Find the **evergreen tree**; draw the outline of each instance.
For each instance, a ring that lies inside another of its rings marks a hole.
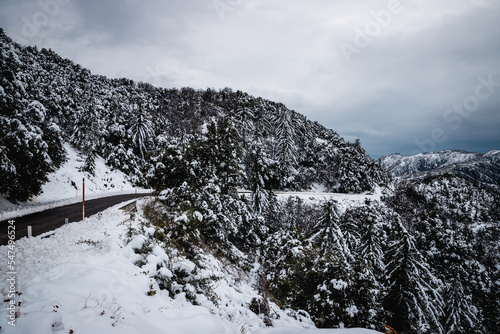
[[[362,257],[356,257],[352,265],[351,291],[352,311],[350,322],[351,326],[356,327],[369,328],[381,331],[383,330],[384,319],[385,313],[382,304],[382,299],[385,291],[383,285],[373,272],[373,268],[371,263]]]
[[[427,264],[415,245],[414,239],[397,218],[394,224],[394,238],[385,255],[387,264],[386,270],[387,274],[387,280],[386,284],[387,294],[384,299],[384,307],[387,313],[387,322],[399,333],[444,333],[443,329],[439,321],[443,313],[443,301],[440,293],[438,281],[430,271]]]
[[[95,160],[97,157],[97,152],[99,149],[99,116],[95,107],[94,104],[90,104],[87,109],[80,107],[76,112],[75,122],[73,128],[73,132],[71,138],[71,142],[85,154],[85,158],[83,166],[81,167],[81,171],[94,175],[95,169]]]
[[[252,192],[252,201],[254,209],[258,214],[266,214],[275,204],[275,196],[273,192],[273,188],[275,185],[275,180],[277,172],[277,167],[274,161],[269,158],[266,153],[259,140],[257,140],[250,146],[249,163],[247,173],[248,179],[247,184],[248,183]]]
[[[317,317],[318,326],[323,327],[335,327],[352,326],[351,322],[358,311],[352,299],[352,266],[351,268],[352,255],[345,241],[343,233],[339,226],[339,219],[336,207],[333,202],[329,201],[322,206],[323,212],[316,226],[317,232],[310,238],[318,247],[318,257],[314,264],[313,271],[321,273],[310,309],[311,313]]]
[[[282,187],[288,187],[293,177],[296,173],[297,157],[297,148],[295,143],[297,135],[296,125],[293,113],[282,105],[278,105],[276,118],[274,123],[276,127],[276,157],[282,172]]]
[[[445,315],[444,327],[447,334],[470,333],[478,329],[477,316],[477,309],[473,305],[471,296],[466,292],[462,283],[463,279],[463,273],[462,268],[455,265],[451,265],[450,269],[455,272],[453,277],[451,277],[446,284],[444,293],[445,307],[444,311]]]
[[[322,213],[314,229],[318,231],[311,237],[311,241],[317,243],[321,253],[325,253],[329,250],[336,251],[344,263],[347,263],[351,256],[350,251],[347,246],[343,233],[339,226],[339,219],[336,206],[331,200],[322,205]]]
[[[382,245],[387,242],[385,235],[383,218],[380,212],[377,212],[372,203],[366,201],[364,206],[357,209],[362,211],[362,219],[359,225],[359,230],[360,240],[356,249],[356,254],[358,258],[363,260],[367,268],[372,274],[376,281],[379,281],[382,277],[385,271],[384,252]]]
[[[86,157],[85,158],[83,166],[81,167],[81,171],[89,174],[93,176],[95,176],[95,172],[97,155],[96,151],[94,147],[89,147],[85,152]]]
[[[242,144],[243,149],[247,147],[250,141],[250,145],[256,138],[252,138],[252,135],[256,132],[254,115],[251,108],[246,101],[242,99],[242,103],[237,107],[236,111],[230,111],[230,116],[234,121],[234,125],[239,140]]]
[[[322,260],[314,246],[307,242],[301,242],[295,231],[290,232],[286,231],[278,231],[272,237],[273,242],[280,245],[279,251],[275,251],[274,257],[269,256],[268,250],[268,267],[270,267],[270,275],[273,279],[271,282],[271,292],[274,297],[282,303],[284,307],[306,310],[308,312],[313,311],[314,297],[316,295],[318,286],[323,282],[324,278],[323,272],[317,270],[318,266],[317,262]],[[273,244],[269,245],[269,240],[265,248],[276,249]],[[316,320],[316,314],[312,313],[313,316]],[[318,314],[318,318],[322,317]]]
[[[370,202],[365,202],[365,205],[346,212],[342,218],[343,226],[347,227],[348,234],[353,241],[349,243],[354,249],[353,280],[353,296],[354,304],[358,310],[353,321],[357,326],[381,330],[384,316],[384,311],[382,305],[382,298],[385,292],[383,281],[383,276],[385,272],[384,253],[383,245],[387,242],[384,229],[384,222],[381,209]]]
[[[495,333],[498,329],[498,325],[500,322],[500,266],[497,262],[496,266],[490,269],[491,285],[486,295],[486,301],[483,307],[484,311],[484,321],[485,333]]]
[[[13,110],[10,117],[0,116],[0,148],[3,158],[0,167],[0,192],[13,201],[26,201],[29,197],[40,193],[43,183],[47,181],[47,175],[61,165],[65,158],[65,152],[62,146],[59,129],[47,118],[45,107],[37,101],[33,101],[22,109]],[[22,104],[18,104],[16,108],[22,108]],[[53,144],[49,148],[48,143]]]
[[[185,153],[186,147],[184,147],[178,143],[174,143],[167,146],[160,154],[152,159],[152,167],[147,176],[149,186],[159,191],[162,191],[166,189],[178,187],[189,179],[188,170],[188,162],[184,159],[186,158]]]
[[[134,108],[132,117],[130,120],[130,131],[132,131],[132,140],[134,144],[134,149],[136,150],[138,157],[144,160],[148,145],[152,140],[154,136],[153,124],[150,112],[140,103]]]

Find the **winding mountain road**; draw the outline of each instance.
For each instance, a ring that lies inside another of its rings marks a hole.
[[[76,222],[82,220],[82,203],[80,202],[31,214],[24,216],[10,219],[14,221],[16,240],[21,238],[27,236],[27,226],[32,226],[32,235],[36,236],[55,229],[65,224],[65,218],[68,218],[69,222]],[[89,200],[85,201],[85,217],[89,217],[110,207],[123,202],[134,199],[136,195],[132,194],[120,195]],[[0,221],[0,245],[7,245],[8,241],[8,220]],[[142,197],[149,196],[149,194],[137,194],[137,197]]]

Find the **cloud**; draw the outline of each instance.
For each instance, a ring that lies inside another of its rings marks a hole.
[[[492,0],[445,0],[437,2],[428,0],[378,0],[332,1],[328,0],[296,1],[235,0],[193,1],[172,0],[118,1],[41,0],[42,3],[62,3],[57,15],[50,15],[48,24],[40,26],[39,33],[23,42],[22,30],[24,22],[43,10],[37,0],[0,2],[0,25],[15,39],[23,43],[48,47],[99,74],[148,81],[158,86],[173,87],[217,88],[230,87],[281,102],[351,139],[359,138],[369,153],[377,156],[397,151],[408,154],[419,149],[414,140],[428,138],[435,128],[446,128],[447,140],[436,145],[436,149],[473,147],[481,152],[498,144],[500,89],[479,107],[475,115],[465,119],[461,128],[454,131],[443,119],[443,113],[455,103],[460,103],[475,90],[479,76],[496,75],[500,78],[500,40],[497,36],[500,26],[500,3]],[[348,43],[358,50],[347,59],[342,47]],[[369,36],[369,44],[362,44],[362,34]]]

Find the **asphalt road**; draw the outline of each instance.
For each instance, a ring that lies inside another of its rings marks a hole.
[[[27,236],[27,226],[32,226],[32,235],[36,236],[55,229],[65,224],[65,218],[68,218],[69,222],[76,222],[82,220],[82,203],[77,203],[31,214],[21,217],[14,218],[15,232],[16,240],[21,238]],[[127,194],[101,198],[85,201],[85,217],[88,217],[115,205],[135,198],[135,194]],[[0,221],[0,245],[6,245],[8,242],[8,220]],[[137,194],[137,197],[149,196],[149,194]]]

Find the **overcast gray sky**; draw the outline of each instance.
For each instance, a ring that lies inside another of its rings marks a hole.
[[[0,0],[0,25],[10,37],[21,44],[49,48],[98,74],[144,81],[163,87],[232,88],[279,102],[336,131],[350,141],[359,138],[364,148],[374,157],[396,152],[411,154],[427,151],[454,148],[483,152],[500,148],[500,1],[492,0],[191,0]]]

